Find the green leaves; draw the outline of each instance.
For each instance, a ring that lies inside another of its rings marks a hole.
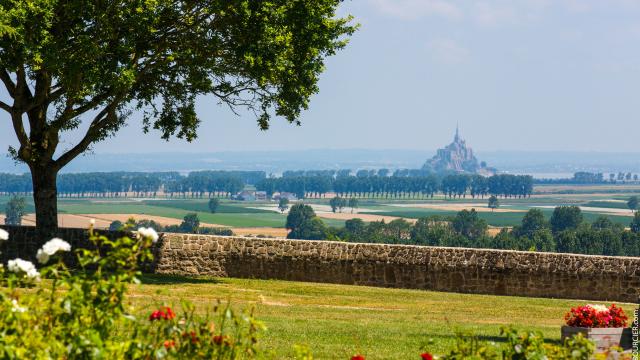
[[[0,0],[0,69],[10,76],[2,80],[13,95],[13,108],[22,114],[28,114],[33,130],[21,145],[31,152],[40,150],[29,142],[40,143],[49,138],[58,138],[57,133],[78,128],[83,121],[92,123],[83,141],[61,158],[60,167],[94,143],[114,134],[125,124],[129,110],[136,109],[143,112],[145,129],[157,128],[167,140],[171,135],[190,140],[195,139],[200,120],[195,111],[195,100],[199,95],[229,107],[235,112],[245,108],[254,113],[260,128],[267,129],[272,116],[276,114],[297,125],[301,111],[308,107],[311,96],[318,91],[317,83],[326,58],[345,46],[348,38],[356,29],[350,17],[338,18],[335,12],[341,0],[277,0],[273,1],[229,0],[184,1],[164,0],[126,0],[102,2],[79,0],[61,2],[54,0]],[[26,162],[50,160],[54,150],[35,156],[14,154]],[[85,117],[93,111],[92,118]]]
[[[39,358],[92,359],[148,359],[152,357],[179,359],[242,359],[259,357],[263,352],[258,345],[258,335],[265,327],[254,318],[251,310],[235,312],[229,305],[215,307],[212,313],[205,316],[197,315],[195,307],[187,302],[182,302],[181,311],[177,316],[170,307],[161,306],[156,317],[132,315],[125,299],[127,288],[131,283],[137,283],[139,276],[138,265],[151,260],[152,237],[142,235],[112,239],[96,234],[89,229],[91,247],[75,251],[80,268],[70,271],[58,256],[58,263],[40,269],[44,278],[41,282],[23,281],[14,273],[8,273],[0,266],[0,279],[4,285],[0,290],[0,358],[7,359]]]

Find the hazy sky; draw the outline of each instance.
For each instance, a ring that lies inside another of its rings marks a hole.
[[[179,140],[163,141],[153,132],[143,136],[139,122],[133,121],[114,138],[95,146],[95,152],[102,153],[171,151],[276,150],[322,148],[383,148],[432,150],[450,141],[457,122],[469,144],[479,151],[523,150],[638,151],[640,88],[640,1],[626,0],[515,0],[495,1],[403,0],[355,0],[344,3],[340,13],[351,13],[361,25],[347,49],[330,58],[320,84],[320,93],[312,98],[310,109],[303,114],[301,128],[276,118],[268,132],[259,131],[252,116],[236,116],[210,98],[200,99],[198,111],[203,121],[199,139],[190,144]],[[0,145],[16,142],[7,115],[0,115]]]

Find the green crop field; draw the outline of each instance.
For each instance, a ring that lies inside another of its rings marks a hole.
[[[193,302],[200,312],[215,306],[217,300],[230,301],[234,309],[255,307],[255,314],[268,328],[261,341],[265,347],[273,351],[276,359],[292,358],[294,344],[305,344],[311,348],[316,359],[348,359],[357,352],[369,359],[418,359],[422,346],[433,340],[428,350],[435,353],[441,353],[453,347],[456,331],[471,332],[486,340],[496,340],[502,325],[511,325],[515,328],[540,331],[551,341],[558,340],[564,315],[570,307],[585,303],[580,301],[448,293],[426,291],[265,280],[189,278],[149,275],[143,278],[142,284],[131,287],[130,299],[145,316],[152,307],[165,303],[178,305],[181,298]],[[633,311],[632,305],[622,305],[629,314]]]
[[[185,199],[183,200],[145,200],[144,203],[149,205],[174,208],[198,212],[209,212],[208,200],[190,199]],[[274,213],[274,211],[253,208],[246,205],[252,205],[257,207],[260,205],[254,204],[226,202],[221,202],[215,213]]]
[[[628,210],[629,209],[626,202],[603,201],[602,201],[591,201],[584,204],[583,205],[583,206],[594,207],[603,208],[624,209]]]
[[[396,207],[387,211],[364,212],[362,213],[379,215],[400,217],[414,219],[422,217],[435,215],[442,216],[455,216],[457,212],[444,210],[417,208],[400,208]],[[490,226],[512,226],[519,225],[525,213],[523,212],[478,212],[478,216],[486,221]],[[627,226],[631,221],[631,217],[605,214],[600,214],[586,211],[582,213],[585,221],[592,222],[600,216],[606,217],[615,223],[619,223]],[[553,209],[543,208],[542,211],[548,219],[553,212]],[[513,209],[519,209],[514,206]]]
[[[273,202],[244,202],[221,199],[220,206],[215,214],[210,213],[208,207],[208,199],[190,198],[127,199],[123,198],[100,198],[96,199],[60,198],[59,203],[60,213],[79,214],[147,214],[151,216],[162,216],[181,220],[188,212],[196,212],[202,222],[234,227],[284,227],[286,216],[272,210],[259,209],[269,205],[273,206]],[[467,204],[481,208],[487,207],[487,199],[459,198],[447,198],[437,197],[433,199],[389,199],[379,198],[371,199],[365,198],[359,200],[359,207],[364,214],[392,216],[414,219],[431,215],[454,216],[457,211],[442,209],[411,207],[411,204],[440,204],[444,205]],[[537,196],[530,198],[512,198],[500,199],[501,209],[525,210],[540,206],[548,219],[553,211],[550,207],[564,205],[576,205],[604,209],[626,209],[626,202],[608,201],[612,199],[627,200],[626,196],[613,196],[606,198],[593,198],[590,194],[559,195],[549,194],[544,196]],[[513,226],[519,224],[524,214],[523,212],[482,212],[478,214],[492,226]],[[613,214],[599,214],[593,211],[583,211],[585,221],[593,221],[599,216],[605,216],[615,222],[627,226],[631,220],[629,216],[624,216]],[[305,203],[321,205],[328,205],[329,198],[307,199]],[[327,225],[336,227],[344,224],[344,220],[322,219]],[[0,196],[0,213],[4,212],[9,196]],[[27,197],[27,212],[34,212],[32,199]],[[583,187],[598,193],[599,187]],[[403,204],[407,207],[392,206],[393,204]],[[350,209],[346,208],[343,212],[348,213]]]

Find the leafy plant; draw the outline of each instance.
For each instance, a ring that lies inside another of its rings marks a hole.
[[[139,281],[139,264],[152,260],[151,246],[159,237],[153,228],[139,228],[134,238],[124,237],[113,240],[97,234],[90,228],[89,248],[73,250],[77,266],[72,271],[60,255],[71,250],[70,244],[61,239],[52,239],[38,251],[37,259],[44,266],[38,271],[32,262],[20,259],[10,260],[6,270],[0,267],[0,278],[5,285],[0,292],[0,358],[7,359],[37,358],[42,359],[126,359],[199,358],[234,359],[259,357],[262,353],[257,344],[259,332],[265,327],[253,317],[252,311],[236,312],[229,307],[216,304],[211,313],[203,317],[196,315],[194,306],[186,302],[182,303],[177,315],[170,306],[161,306],[147,317],[137,317],[124,301],[128,286]],[[0,238],[0,243],[8,238],[5,231]]]
[[[456,344],[450,352],[442,356],[436,356],[435,359],[452,360],[466,359],[471,360],[479,359],[502,360],[516,360],[525,359],[529,360],[566,359],[589,360],[595,351],[595,344],[580,334],[574,337],[566,339],[564,343],[560,345],[546,343],[541,333],[537,332],[520,332],[508,327],[502,327],[501,334],[506,338],[503,345],[492,342],[483,342],[476,336],[471,336],[458,333],[456,337]]]

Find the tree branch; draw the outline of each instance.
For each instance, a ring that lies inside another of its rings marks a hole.
[[[59,129],[63,127],[67,121],[76,117],[98,106],[110,96],[109,92],[105,92],[96,96],[84,104],[79,106],[75,109],[73,108],[74,102],[68,99],[65,108],[57,119],[51,122],[50,126],[55,129]]]
[[[0,109],[7,111],[9,113],[13,112],[12,111],[12,107],[7,104],[1,101],[0,102]]]
[[[24,128],[22,121],[22,115],[16,112],[12,112],[12,122],[14,130],[19,141],[22,147],[29,147],[29,139]]]
[[[0,72],[0,79],[4,84],[9,94],[12,98],[15,98],[16,85],[12,80],[9,74],[6,70],[7,69],[1,69]]]
[[[108,125],[108,121],[116,116],[115,111],[123,96],[119,96],[114,99],[95,116],[85,134],[78,144],[66,152],[54,161],[56,167],[59,169],[63,167],[76,157],[85,151],[100,135],[100,130],[104,129],[104,127]]]

